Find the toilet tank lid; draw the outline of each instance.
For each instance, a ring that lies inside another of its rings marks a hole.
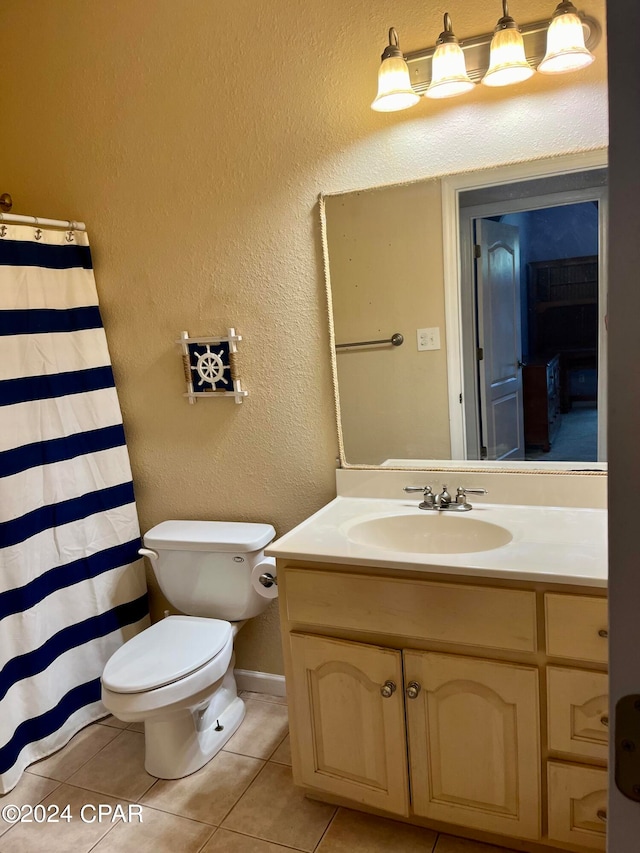
[[[149,548],[160,550],[182,550],[232,552],[247,552],[260,551],[275,538],[275,529],[270,524],[235,522],[176,520],[168,520],[156,525],[144,535],[144,545]]]

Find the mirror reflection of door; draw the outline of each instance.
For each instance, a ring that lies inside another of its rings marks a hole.
[[[546,182],[544,196],[498,198],[508,192],[508,186],[470,193],[467,205],[462,194],[460,214],[462,252],[475,259],[462,267],[473,280],[462,281],[462,290],[471,295],[462,311],[462,333],[466,381],[464,413],[468,457],[495,460],[522,459],[529,461],[601,461],[605,459],[606,425],[603,403],[606,391],[604,325],[606,282],[599,280],[599,252],[606,186],[566,188],[560,178]],[[504,229],[518,239],[500,235]],[[507,394],[511,383],[513,396]]]
[[[476,290],[478,305],[478,339],[477,356],[481,415],[480,426],[481,458],[494,460],[524,460],[524,438],[521,363],[520,269],[519,231],[517,227],[486,219],[476,221]]]

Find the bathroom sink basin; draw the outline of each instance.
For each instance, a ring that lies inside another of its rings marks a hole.
[[[508,544],[512,539],[511,533],[501,526],[480,520],[446,513],[396,515],[372,518],[351,525],[346,532],[347,538],[354,543],[396,552],[442,554],[469,553],[492,550]]]

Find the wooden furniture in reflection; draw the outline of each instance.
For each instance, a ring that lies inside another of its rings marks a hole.
[[[561,422],[560,405],[561,396],[560,367],[560,356],[556,355],[549,359],[531,362],[523,366],[522,372],[523,384],[523,400],[525,444],[541,446],[545,452],[549,451]]]
[[[566,259],[543,261],[528,264],[528,332],[530,361],[550,360],[555,355],[560,355],[560,403],[562,412],[568,412],[574,401],[597,401],[598,286],[598,256],[586,256]]]

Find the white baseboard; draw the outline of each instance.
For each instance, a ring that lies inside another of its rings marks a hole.
[[[239,691],[247,691],[285,697],[286,693],[285,677],[282,675],[238,669],[234,669],[234,673],[236,680],[237,687]]]

